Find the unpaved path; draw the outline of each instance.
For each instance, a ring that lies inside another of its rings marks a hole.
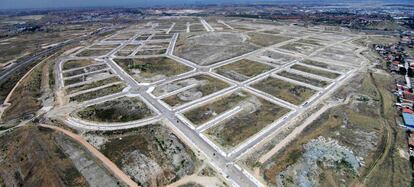
[[[314,121],[321,115],[326,111],[331,108],[334,107],[341,105],[348,104],[352,95],[353,94],[349,95],[348,95],[345,101],[337,103],[332,103],[325,105],[320,109],[305,120],[302,125],[301,125],[297,127],[284,139],[279,143],[272,149],[270,151],[263,155],[259,158],[259,162],[262,163],[266,162],[268,160],[282,148],[289,144],[294,138],[300,134],[303,130],[304,129]]]
[[[47,64],[52,62],[46,62],[46,63],[42,65],[42,71],[41,86],[41,90],[45,92],[49,92],[50,91],[49,78],[49,64]]]
[[[125,183],[129,186],[135,187],[139,186],[132,179],[121,170],[110,160],[99,151],[80,136],[69,131],[55,126],[48,125],[42,124],[40,126],[52,129],[63,133],[72,138],[76,141],[83,145],[86,149],[103,163],[105,167],[106,168],[114,174],[117,178]]]

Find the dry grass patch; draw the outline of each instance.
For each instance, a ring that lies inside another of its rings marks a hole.
[[[289,82],[278,79],[271,77],[269,77],[252,85],[255,88],[269,94],[286,101],[293,104],[298,105],[304,102],[314,95],[316,91],[306,87],[299,85],[294,84]]]
[[[190,110],[185,112],[183,115],[188,119],[196,126],[202,125],[202,124],[207,122],[217,116],[237,106],[244,100],[250,96],[252,95],[244,91],[236,91],[231,94],[221,98],[213,101],[207,104]]]
[[[94,99],[105,96],[117,93],[122,91],[126,86],[125,84],[118,84],[114,85],[107,87],[94,91],[89,92],[78,95],[75,96],[70,98],[71,103],[73,101],[81,102]]]
[[[113,76],[115,77],[112,77],[104,79],[89,83],[80,85],[78,86],[69,87],[65,89],[68,95],[78,92],[94,88],[108,84],[109,84],[121,81],[117,76]]]
[[[141,99],[134,97],[124,97],[113,100],[107,101],[103,103],[95,105],[89,106],[76,113],[76,116],[90,121],[105,122],[125,122],[134,121],[146,118],[154,115],[155,114]]]
[[[201,98],[219,91],[229,86],[227,83],[220,80],[216,78],[206,75],[201,74],[203,75],[199,75],[188,78],[182,81],[188,81],[192,83],[192,84],[196,84],[196,86],[187,90],[183,91],[179,93],[162,99],[165,102],[169,105],[174,107],[175,106],[181,105],[197,99]],[[181,82],[181,81],[176,81],[174,82],[169,84],[169,86],[174,87],[180,86]]]
[[[77,54],[76,56],[81,57],[87,57],[98,56],[102,56],[107,54],[111,51],[113,50],[111,49],[87,49]]]
[[[321,69],[311,68],[309,67],[296,64],[292,66],[289,68],[293,69],[308,73],[324,77],[332,79],[335,79],[341,75],[342,74],[327,71],[319,70]]]
[[[308,84],[319,87],[324,87],[328,85],[329,83],[329,82],[308,77],[298,74],[285,71],[283,71],[276,74],[294,80]]]
[[[86,60],[71,60],[64,62],[63,66],[63,70],[74,69],[74,68],[78,68],[94,64],[96,64],[96,62],[92,60],[84,59]]]
[[[270,66],[265,64],[246,59],[242,59],[242,60],[237,61],[220,67],[215,70],[217,73],[226,77],[240,82],[256,76],[260,74],[268,71],[274,68]]]
[[[250,40],[249,41],[257,45],[264,47],[276,44],[282,42],[292,39],[292,38],[280,36],[265,34],[255,32],[251,32],[247,34],[250,38]]]
[[[167,57],[155,57],[151,58],[134,58],[116,59],[113,60],[119,65],[129,74],[136,80],[142,82],[150,82],[162,79],[162,78],[169,77],[180,74],[184,73],[191,70],[191,68]]]
[[[307,60],[302,61],[302,63],[309,65],[318,67],[327,69],[335,71],[344,72],[350,71],[348,70],[350,69],[345,67],[339,66],[337,66],[330,64],[322,62],[311,60],[305,59]]]
[[[222,146],[226,149],[230,149],[235,147],[255,134],[284,115],[289,112],[289,109],[284,108],[259,97],[250,95],[249,97],[245,99],[241,105],[243,108],[243,110],[235,115],[213,127],[209,129],[205,132],[208,136],[212,140]]]

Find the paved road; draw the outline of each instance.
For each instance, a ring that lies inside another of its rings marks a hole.
[[[15,64],[8,68],[0,72],[0,82],[6,80],[11,75],[17,71],[26,67],[33,63],[41,58],[48,56],[52,54],[63,47],[63,45],[59,45],[45,50],[36,54],[33,56],[23,60],[24,61],[16,62]]]
[[[85,35],[72,39],[68,40],[57,45],[53,47],[48,48],[40,52],[39,52],[28,58],[16,63],[10,67],[0,72],[0,82],[6,80],[11,75],[17,71],[26,67],[40,59],[40,58],[48,56],[56,52],[61,49],[65,46],[76,43],[81,41],[86,40],[91,37],[96,33],[92,32],[87,35]],[[101,28],[97,30],[97,31],[101,29]]]
[[[183,123],[181,121],[174,113],[161,104],[147,93],[148,86],[143,86],[138,83],[130,76],[125,72],[116,64],[111,60],[107,59],[106,61],[116,73],[122,77],[126,83],[134,89],[132,92],[136,91],[139,94],[160,112],[164,117],[170,121],[174,128],[183,134],[187,137],[189,141],[196,145],[199,151],[203,152],[210,162],[215,165],[221,168],[226,175],[228,175],[228,179],[234,181],[237,186],[258,186],[254,183],[245,175],[233,165],[230,165],[231,161],[228,160],[223,156],[216,151],[213,147],[203,140],[198,133]]]

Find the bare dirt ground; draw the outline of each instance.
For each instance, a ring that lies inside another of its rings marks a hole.
[[[129,176],[128,176],[122,171],[110,160],[94,147],[86,141],[82,137],[67,130],[58,127],[47,125],[42,125],[42,126],[61,132],[70,137],[76,141],[81,144],[104,164],[107,169],[111,171],[114,175],[122,181],[129,186],[138,186],[135,182],[131,180]]]

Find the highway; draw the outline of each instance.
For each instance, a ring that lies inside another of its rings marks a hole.
[[[26,67],[44,57],[49,56],[54,53],[55,53],[61,49],[65,46],[76,43],[81,41],[86,40],[91,37],[96,33],[92,32],[87,35],[80,36],[76,38],[65,41],[55,46],[46,49],[40,52],[36,53],[30,57],[26,58],[21,61],[16,62],[10,67],[1,71],[0,72],[0,82],[1,82],[8,79],[10,75],[11,75],[17,71]],[[101,29],[97,29],[97,31],[102,29],[100,28]]]

